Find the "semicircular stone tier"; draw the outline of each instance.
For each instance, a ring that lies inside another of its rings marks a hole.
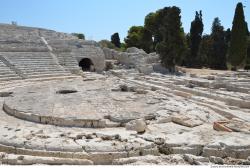
[[[112,89],[119,81],[112,79],[91,79],[88,81],[75,80],[56,81],[48,84],[43,84],[19,88],[14,89],[11,97],[6,98],[3,107],[4,111],[8,114],[24,120],[45,124],[51,124],[51,125],[76,127],[93,128],[116,127],[121,126],[129,121],[141,118],[149,119],[154,117],[153,112],[157,108],[159,101],[150,96],[150,94],[138,94],[135,92],[130,92],[112,91]],[[66,90],[66,93],[60,94],[62,90]]]

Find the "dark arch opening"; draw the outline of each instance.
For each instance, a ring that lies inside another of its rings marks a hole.
[[[94,65],[92,61],[90,60],[92,59],[86,58],[82,59],[79,63],[80,68],[81,67],[83,71],[94,71]]]

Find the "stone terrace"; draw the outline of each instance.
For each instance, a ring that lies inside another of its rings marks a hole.
[[[146,164],[150,163],[161,164],[249,164],[250,146],[250,132],[249,119],[250,115],[249,104],[249,74],[233,72],[225,75],[201,76],[196,77],[163,75],[157,74],[143,75],[131,70],[113,70],[104,75],[92,73],[84,73],[84,77],[69,79],[37,82],[33,81],[27,83],[28,81],[18,85],[13,84],[2,90],[2,96],[1,100],[5,110],[0,112],[0,117],[6,119],[0,121],[0,149],[2,153],[1,162],[8,164],[33,164],[37,163],[56,164],[110,164]],[[129,125],[138,119],[144,120],[147,126],[144,133],[138,133]],[[218,131],[213,128],[213,124],[218,121],[229,121],[228,127],[234,132]],[[59,90],[78,91],[73,93],[59,94]],[[237,81],[241,84],[231,84],[226,81]],[[213,99],[216,94],[217,99]]]
[[[6,81],[18,79],[37,78],[46,77],[69,76],[80,73],[79,61],[84,58],[89,58],[93,63],[97,71],[102,71],[105,67],[104,55],[102,50],[97,46],[95,42],[78,40],[76,37],[69,34],[56,32],[57,31],[43,29],[3,24],[0,24],[0,56],[2,69],[8,67],[15,74],[3,73],[0,74],[0,81]]]

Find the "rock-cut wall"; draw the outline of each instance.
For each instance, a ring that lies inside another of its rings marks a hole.
[[[103,48],[104,53],[107,60],[117,60],[120,64],[124,65],[128,68],[133,68],[137,69],[140,73],[149,74],[153,72],[167,73],[167,69],[161,66],[160,62],[159,55],[155,53],[152,53],[148,54],[142,50],[134,47],[126,49],[126,52],[121,52],[111,49],[107,48]]]
[[[54,54],[58,56],[60,64],[62,65],[66,64],[66,68],[68,62],[64,59],[67,58],[71,57],[75,59],[73,59],[76,63],[78,67],[79,62],[84,59],[87,58],[91,60],[94,66],[95,70],[99,72],[104,70],[105,68],[105,56],[102,49],[99,47],[95,41],[87,41],[75,39],[69,39],[67,40],[48,40],[48,43],[52,46]],[[72,64],[72,59],[68,61],[71,61],[71,66]],[[63,59],[62,55],[64,55]]]

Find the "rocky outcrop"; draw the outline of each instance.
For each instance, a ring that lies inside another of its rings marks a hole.
[[[120,52],[112,49],[104,48],[103,49],[105,56],[106,59],[118,60],[120,64],[122,64],[126,66],[128,68],[133,68],[137,69],[140,73],[147,74],[149,74],[153,72],[154,70],[153,65],[158,63],[159,62],[159,58],[158,54],[154,53],[152,53],[148,54],[142,50],[134,47],[126,49],[126,52]]]

